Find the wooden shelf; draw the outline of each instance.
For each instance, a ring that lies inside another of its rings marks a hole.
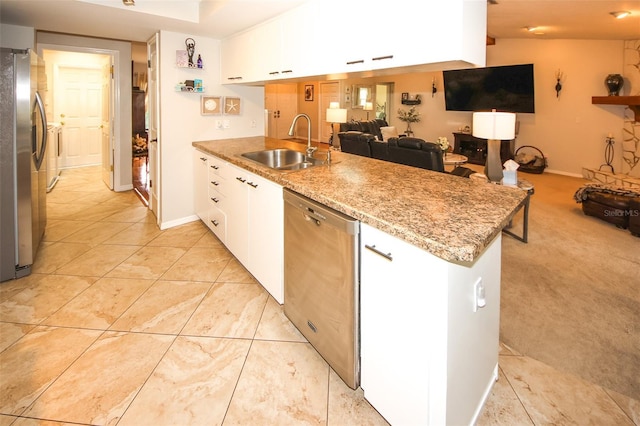
[[[636,122],[640,122],[640,96],[592,96],[592,104],[620,105],[627,106],[633,111],[635,116],[634,118]]]

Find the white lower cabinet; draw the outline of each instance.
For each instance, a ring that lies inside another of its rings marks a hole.
[[[497,237],[474,264],[467,266],[450,263],[392,236],[362,223],[361,228],[361,274],[360,297],[361,329],[361,385],[366,399],[393,425],[417,424],[421,425],[470,424],[475,422],[497,376],[499,332],[500,274],[501,235]],[[479,287],[484,293],[477,296]]]
[[[203,197],[208,206],[207,219],[201,218],[233,254],[280,304],[284,302],[283,253],[283,209],[282,186],[247,171],[218,158],[195,150],[194,158],[196,211]],[[200,167],[201,157],[206,157],[208,166],[208,173],[205,177]]]

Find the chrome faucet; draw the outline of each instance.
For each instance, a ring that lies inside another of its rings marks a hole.
[[[311,124],[310,117],[306,114],[302,113],[295,116],[292,123],[288,133],[289,137],[294,135],[294,130],[297,120],[302,117],[306,118],[307,122],[307,141],[306,156],[312,157],[314,152],[317,150],[317,147],[311,147]]]

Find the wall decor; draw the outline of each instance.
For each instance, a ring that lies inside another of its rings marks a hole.
[[[196,46],[195,40],[191,38],[187,38],[185,41],[185,45],[187,49],[188,59],[188,66],[191,67],[195,67],[193,60],[193,56],[195,51],[195,44]]]
[[[241,101],[239,97],[225,97],[224,106],[224,114],[231,115],[239,115],[240,113],[240,105]]]
[[[185,50],[176,50],[176,66],[183,68],[189,67],[188,66],[188,52]]]
[[[222,110],[221,97],[217,96],[201,96],[201,115],[214,115],[221,114]]]
[[[305,89],[304,96],[305,101],[313,101],[314,99],[314,85],[305,85]]]

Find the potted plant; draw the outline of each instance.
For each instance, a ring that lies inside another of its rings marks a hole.
[[[416,109],[416,107],[412,107],[408,110],[398,109],[398,118],[402,121],[407,123],[407,128],[405,132],[408,136],[412,136],[413,132],[411,129],[411,123],[420,122],[420,113]]]

